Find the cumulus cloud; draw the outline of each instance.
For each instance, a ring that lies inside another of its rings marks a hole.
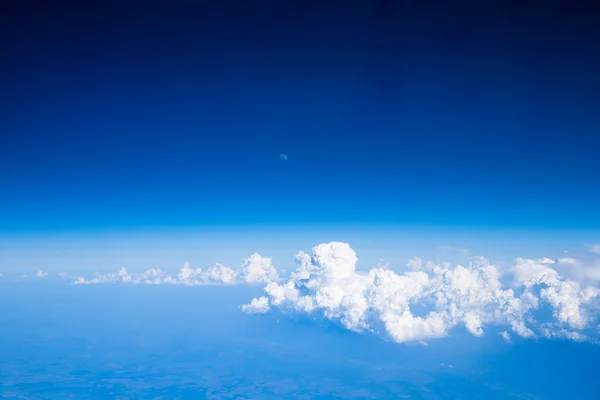
[[[560,257],[556,259],[554,268],[564,276],[570,279],[591,284],[600,283],[600,254],[590,254],[592,255]]]
[[[186,262],[176,275],[172,275],[160,269],[150,269],[140,273],[132,273],[123,268],[116,273],[96,274],[91,278],[78,277],[74,283],[81,284],[125,283],[130,284],[177,284],[191,286],[218,284],[231,285],[244,283],[251,284],[264,284],[278,279],[278,274],[270,258],[265,258],[255,253],[245,260],[238,271],[221,264],[217,264],[205,270],[201,268],[193,268]]]
[[[242,306],[242,310],[251,313],[258,314],[265,313],[269,311],[269,299],[265,296],[260,297],[252,299],[250,303]]]
[[[502,274],[499,268],[482,257],[475,257],[466,265],[435,264],[416,258],[409,260],[406,271],[400,274],[378,266],[365,273],[356,271],[357,255],[347,243],[333,242],[313,247],[311,255],[301,252],[296,257],[298,267],[286,281],[271,280],[265,287],[263,296],[254,299],[241,309],[249,313],[264,313],[274,310],[286,313],[300,313],[323,317],[338,322],[346,328],[358,332],[373,332],[389,337],[397,342],[420,341],[446,336],[453,327],[462,326],[473,335],[482,336],[487,326],[505,326],[509,328],[501,334],[505,339],[510,337],[509,331],[521,337],[561,337],[579,340],[586,336],[579,332],[587,328],[591,320],[588,306],[598,294],[598,290],[562,276],[555,268],[556,261],[544,258],[537,260],[518,258],[514,267],[514,287],[504,287],[501,282]],[[545,306],[551,309],[554,320],[543,325],[535,320],[535,310]]]
[[[389,264],[381,262],[369,271],[356,271],[357,255],[347,243],[332,242],[316,245],[309,254],[301,251],[296,256],[296,268],[285,278],[281,278],[271,259],[255,253],[246,258],[236,270],[219,263],[207,269],[191,267],[187,262],[174,274],[157,268],[135,273],[122,268],[117,272],[77,278],[75,284],[104,284],[111,283],[156,285],[167,284],[193,286],[212,285],[263,284],[265,293],[241,307],[246,313],[261,314],[272,312],[302,314],[328,319],[352,331],[374,333],[396,341],[425,343],[429,340],[446,336],[455,328],[461,327],[474,336],[482,336],[491,328],[507,341],[517,338],[557,338],[581,341],[597,337],[600,331],[592,332],[597,312],[600,276],[600,258],[593,252],[582,256],[570,255],[554,259],[546,258],[535,259],[517,258],[510,268],[503,270],[485,258],[469,256],[467,262],[461,264],[435,263],[415,257],[410,259],[402,272],[389,268]],[[60,277],[70,277],[64,272]]]
[[[546,258],[537,260],[533,260],[518,258],[516,268],[516,275],[523,285],[528,289],[535,285],[541,286],[540,294],[540,298],[550,304],[553,310],[554,315],[558,321],[576,329],[582,329],[586,327],[588,323],[588,316],[582,306],[588,304],[600,293],[597,288],[590,286],[583,288],[579,282],[573,280],[562,278],[555,268],[565,263],[564,260],[555,261]]]
[[[40,270],[36,273],[36,277],[41,278],[43,278],[47,276],[49,274],[41,270]]]
[[[243,281],[250,283],[265,283],[278,280],[278,274],[272,263],[272,259],[261,257],[259,254],[255,253],[245,260],[242,266],[241,273]]]

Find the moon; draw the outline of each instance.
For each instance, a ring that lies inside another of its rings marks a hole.
[[[287,161],[288,159],[288,158],[287,154],[283,154],[282,152],[279,157],[280,161]]]

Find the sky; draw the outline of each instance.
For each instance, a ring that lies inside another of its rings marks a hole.
[[[0,213],[1,233],[253,225],[265,226],[320,224],[565,229],[598,229],[598,128],[599,58],[595,11],[574,4],[547,4],[460,1],[453,6],[418,2],[294,2],[183,2],[167,7],[151,0],[141,7],[135,2],[104,3],[58,7],[49,2],[4,4],[1,47],[4,55],[0,154],[2,190]]]
[[[451,361],[439,358],[455,344],[470,349],[458,376],[478,383],[494,381],[535,398],[565,398],[566,389],[543,387],[542,374],[522,385],[517,375],[499,377],[513,361],[521,363],[526,355],[556,350],[565,364],[545,369],[547,375],[568,377],[574,398],[589,398],[596,390],[588,375],[597,351],[600,284],[600,112],[600,11],[582,2],[476,1],[226,1],[192,1],[16,2],[0,5],[0,253],[0,322],[15,329],[0,333],[0,340],[15,349],[29,349],[29,340],[47,351],[69,336],[67,353],[73,357],[84,349],[114,349],[119,337],[96,337],[85,325],[56,314],[56,309],[95,314],[108,325],[123,322],[133,347],[111,368],[124,371],[142,360],[143,346],[153,346],[165,367],[158,374],[178,376],[177,388],[190,376],[175,374],[187,361],[184,349],[171,354],[166,332],[155,325],[182,324],[178,333],[186,337],[203,324],[201,334],[213,338],[228,330],[216,348],[244,349],[282,328],[280,350],[303,358],[304,366],[322,363],[333,353],[311,354],[290,347],[299,331],[340,342],[338,395],[358,371],[342,367],[357,360],[374,376],[387,367],[396,372],[393,359],[373,359],[370,352],[413,352],[412,365],[433,345],[423,380],[412,381],[422,398],[448,398],[451,386],[467,387],[437,372]],[[117,293],[133,319],[114,320],[96,305]],[[26,375],[51,368],[41,350],[37,366],[18,365],[18,351],[0,359]],[[21,395],[41,395],[14,373],[2,383]],[[61,298],[37,315],[11,308],[25,292],[32,296],[23,310]],[[97,389],[112,379],[98,369],[80,367],[92,374],[86,384]],[[58,330],[46,338],[27,331],[61,320]],[[352,387],[352,396],[386,396],[367,384]],[[480,346],[491,375],[473,375]],[[474,387],[471,397],[506,398],[488,394],[492,384]],[[325,373],[308,399],[329,391]],[[141,333],[134,326],[155,317],[156,322]],[[257,376],[245,370],[238,379],[256,383]],[[362,354],[341,353],[344,342]],[[165,300],[153,309],[152,296]],[[115,395],[100,391],[89,398]],[[232,376],[225,386],[241,384]],[[425,381],[443,385],[434,390]],[[63,379],[66,370],[52,372]],[[239,337],[248,328],[253,336]]]

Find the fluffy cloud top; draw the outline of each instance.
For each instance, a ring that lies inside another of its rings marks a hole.
[[[47,276],[49,274],[41,270],[40,270],[36,273],[36,277],[41,278],[43,278]]]
[[[580,332],[588,327],[591,321],[590,311],[587,307],[600,292],[593,286],[584,287],[579,282],[565,278],[554,268],[557,261],[546,259],[534,260],[519,258],[514,268],[515,288],[502,286],[500,269],[484,258],[475,258],[467,265],[432,264],[413,257],[409,262],[407,271],[400,274],[378,266],[365,273],[356,272],[357,256],[348,244],[334,242],[314,247],[311,255],[301,252],[296,257],[298,267],[286,281],[272,281],[266,285],[264,295],[243,306],[243,310],[250,313],[265,313],[273,310],[318,315],[338,322],[348,329],[359,332],[368,331],[385,335],[398,342],[417,341],[446,336],[450,329],[460,325],[476,336],[482,335],[487,325],[499,325],[509,327],[501,335],[508,341],[510,337],[508,330],[521,337],[562,337],[579,340],[585,336]],[[543,324],[535,320],[534,311],[545,305],[552,310],[554,320]],[[428,310],[419,314],[416,310]]]
[[[272,264],[272,260],[269,258],[265,258],[254,252],[249,258],[245,260],[242,266],[241,273],[243,281],[250,283],[266,283],[271,281],[275,281],[279,279],[278,273]]]

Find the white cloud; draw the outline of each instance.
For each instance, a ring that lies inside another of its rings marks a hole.
[[[599,294],[598,289],[591,287],[583,289],[579,283],[575,281],[562,278],[556,270],[552,268],[556,262],[547,258],[534,260],[519,258],[515,267],[517,279],[528,289],[536,285],[541,287],[540,294],[540,298],[550,304],[553,310],[555,318],[562,324],[566,324],[572,328],[579,329],[583,329],[587,326],[588,318],[582,306],[588,303]]]
[[[229,285],[244,283],[252,284],[265,283],[278,279],[278,274],[272,263],[271,259],[262,257],[258,254],[254,254],[244,261],[239,272],[221,264],[217,264],[205,270],[201,268],[192,268],[187,262],[174,276],[160,269],[152,269],[139,273],[130,273],[125,268],[121,268],[118,273],[100,274],[95,274],[93,278],[87,279],[79,276],[74,283],[79,284],[123,283],[134,284],[177,284],[189,286],[222,284]]]
[[[255,253],[245,260],[241,269],[242,281],[249,283],[265,283],[278,280],[278,274],[272,263],[272,259],[261,257],[259,254]]]
[[[36,277],[41,278],[43,278],[47,276],[49,274],[41,270],[40,270],[36,273]]]
[[[156,284],[167,283],[168,279],[167,275],[159,269],[150,269],[141,273],[129,273],[123,266],[117,273],[101,274],[96,273],[92,279],[86,279],[82,277],[78,277],[73,283],[78,284],[92,284],[115,283],[146,284]]]
[[[542,327],[541,334],[542,332],[542,336],[550,339],[555,338],[562,339],[566,339],[570,340],[583,342],[589,340],[589,336],[574,331],[570,331],[566,329],[551,329],[550,324],[546,324],[547,326]]]
[[[416,271],[421,269],[423,267],[423,263],[421,259],[418,257],[413,257],[408,261],[407,266],[409,268],[412,270]]]
[[[209,269],[202,275],[202,280],[207,283],[214,282],[214,283],[233,284],[237,282],[238,277],[238,273],[230,268],[225,266],[221,264],[217,264]]]
[[[569,254],[556,259],[554,267],[561,275],[568,279],[576,281],[583,284],[595,285],[600,283],[600,244],[593,245],[587,245],[589,252],[585,254],[566,253]]]
[[[243,305],[242,308],[243,311],[255,314],[265,313],[269,311],[269,299],[265,296],[260,297],[252,299],[251,304]]]
[[[504,271],[483,257],[470,257],[464,264],[435,263],[415,257],[409,260],[404,271],[396,272],[386,263],[378,263],[371,271],[356,271],[357,255],[348,244],[339,242],[316,245],[310,254],[299,252],[296,256],[297,267],[285,279],[281,279],[270,258],[254,253],[243,261],[237,270],[218,263],[207,269],[193,268],[186,262],[175,275],[157,268],[135,273],[122,268],[117,272],[77,278],[74,284],[104,284],[111,283],[156,285],[167,284],[192,286],[211,285],[264,284],[264,293],[240,308],[247,313],[260,314],[272,311],[306,314],[331,320],[354,332],[369,332],[388,337],[397,342],[422,342],[446,336],[456,327],[461,326],[475,336],[483,336],[490,326],[501,327],[500,334],[507,342],[515,335],[525,338],[563,338],[571,340],[586,340],[599,335],[600,331],[590,334],[590,327],[599,309],[596,299],[600,293],[597,285],[600,281],[600,258],[592,254],[582,256],[570,255],[555,259],[543,258],[537,259],[517,258],[511,268]],[[551,310],[551,320],[539,320],[545,313],[539,309]],[[47,276],[45,272],[39,271],[36,276]],[[66,273],[58,273],[63,278],[71,277]]]
[[[75,280],[74,284],[92,284],[115,283],[144,284],[157,284],[168,283],[168,275],[159,269],[150,269],[141,273],[129,273],[123,266],[117,273],[101,274],[96,273],[92,279],[86,279],[80,276]]]
[[[600,256],[594,254],[591,256],[583,256],[575,257],[577,256],[561,257],[557,258],[555,266],[556,270],[566,277],[580,282],[595,283],[600,283]]]
[[[355,252],[345,243],[333,242],[314,247],[311,255],[301,252],[295,257],[299,265],[287,281],[266,284],[264,296],[252,300],[243,310],[250,313],[264,313],[271,309],[316,315],[338,322],[348,329],[358,332],[374,332],[390,337],[397,342],[418,341],[443,337],[455,326],[462,325],[475,336],[482,336],[489,325],[505,325],[515,334],[524,337],[536,337],[535,329],[544,337],[560,337],[580,338],[584,335],[574,331],[586,329],[590,320],[586,307],[599,292],[592,287],[583,288],[578,282],[564,278],[553,268],[555,261],[548,259],[534,260],[519,258],[514,268],[515,288],[502,287],[500,269],[481,257],[476,257],[467,265],[435,264],[416,258],[410,260],[404,273],[398,274],[386,268],[377,267],[364,274],[355,270],[357,259]],[[531,313],[540,307],[540,303],[550,305],[555,320],[542,329]],[[508,329],[502,336],[509,337]]]

